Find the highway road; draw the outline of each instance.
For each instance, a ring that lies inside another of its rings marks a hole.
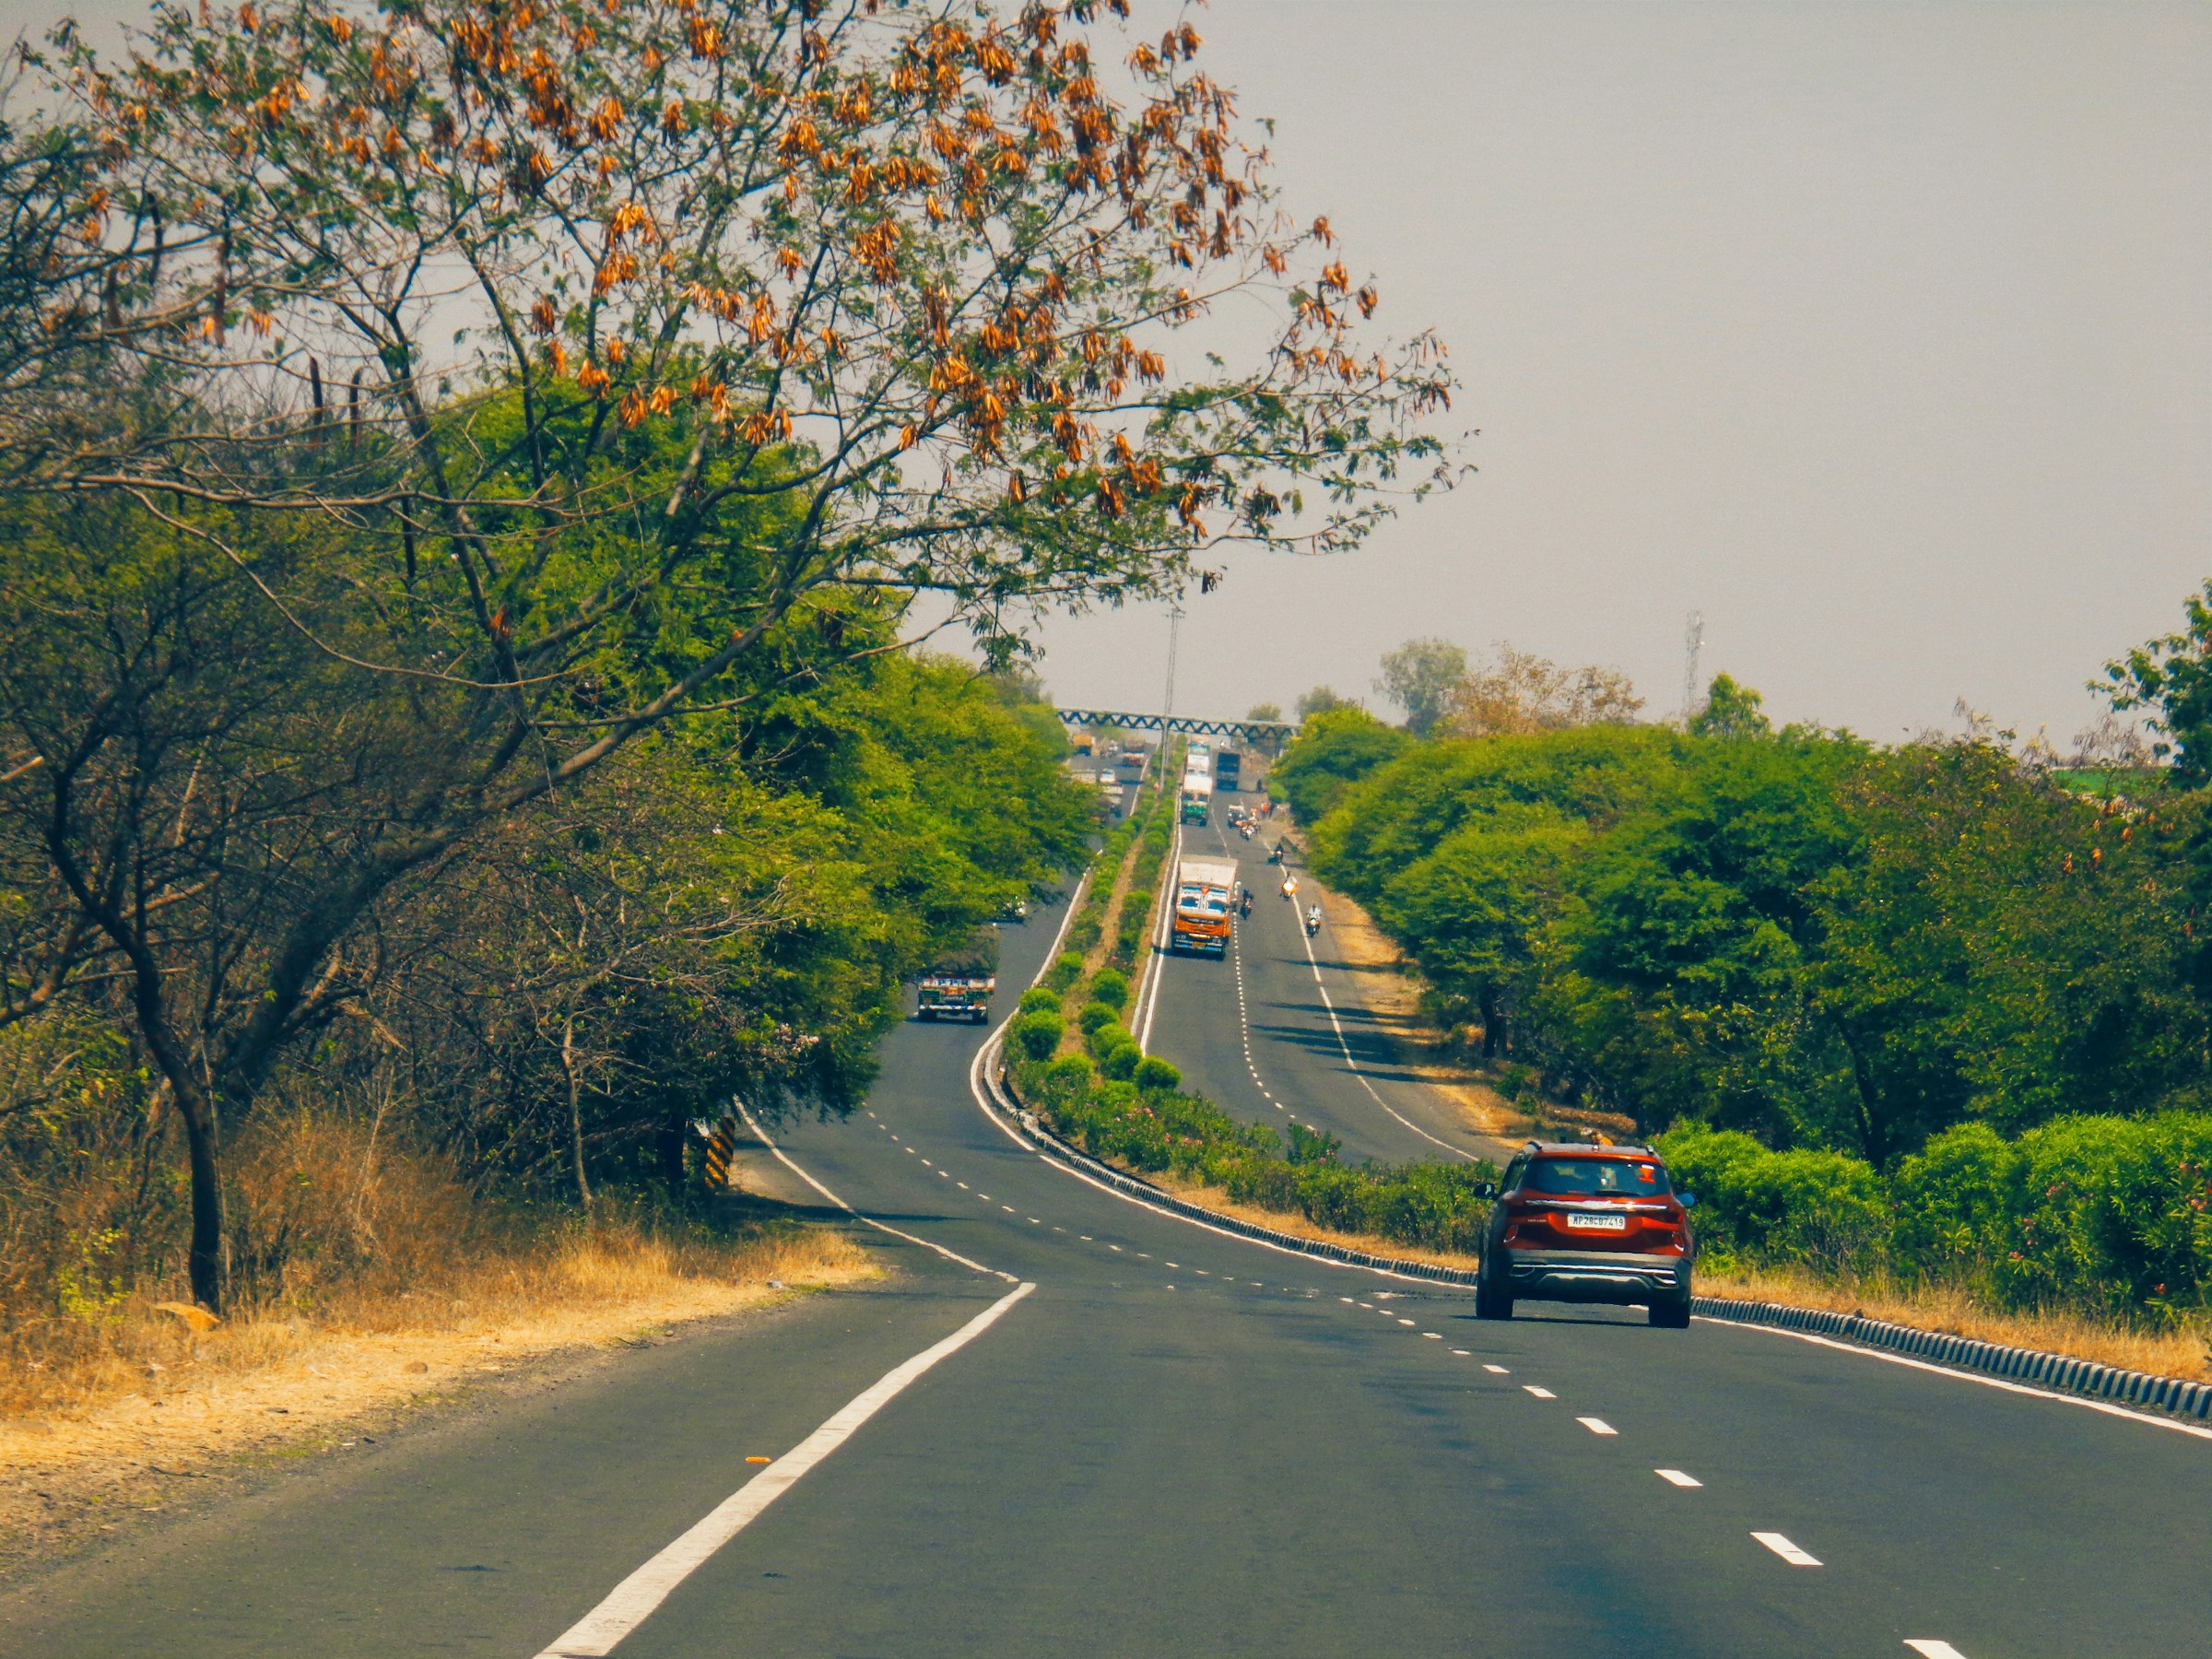
[[[0,1648],[14,1655],[298,1656],[619,1653],[626,1659],[723,1656],[1209,1655],[1938,1656],[2059,1659],[2205,1653],[2212,1441],[2169,1427],[1766,1332],[1700,1322],[1683,1333],[1650,1329],[1637,1313],[1534,1307],[1511,1324],[1476,1323],[1467,1295],[1265,1249],[1128,1203],[1042,1161],[982,1112],[971,1091],[973,1030],[910,1024],[888,1040],[883,1078],[864,1113],[776,1132],[791,1163],[873,1221],[893,1276],[880,1285],[705,1328],[552,1391],[413,1434],[48,1576],[0,1604]],[[1285,1088],[1398,1153],[1312,1045],[1288,1041],[1266,1052]],[[1194,1076],[1236,1041],[1171,980],[1154,1041]],[[1053,916],[1008,932],[1002,1004],[1045,957]]]
[[[1263,797],[1247,794],[1218,800],[1209,826],[1184,826],[1170,856],[1236,861],[1241,881],[1257,895],[1253,915],[1237,929],[1227,961],[1180,956],[1153,958],[1137,1030],[1148,1045],[1183,1068],[1186,1085],[1241,1119],[1281,1126],[1294,1122],[1335,1135],[1348,1161],[1486,1158],[1500,1163],[1512,1149],[1470,1129],[1435,1092],[1406,1074],[1335,958],[1330,929],[1309,940],[1301,916],[1318,890],[1309,871],[1295,869],[1301,889],[1295,901],[1277,896],[1283,869],[1265,861],[1274,832],[1265,828],[1249,841],[1227,826],[1228,802],[1259,806]]]

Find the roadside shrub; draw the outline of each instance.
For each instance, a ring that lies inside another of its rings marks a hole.
[[[1106,1051],[1099,1060],[1099,1069],[1105,1077],[1115,1081],[1130,1081],[1146,1057],[1133,1040]]]
[[[1088,1089],[1095,1085],[1097,1079],[1095,1068],[1088,1058],[1080,1054],[1065,1054],[1053,1060],[1044,1067],[1043,1076],[1048,1087],[1062,1092],[1071,1089]]]
[[[1126,1044],[1134,1045],[1135,1039],[1127,1030],[1115,1022],[1108,1021],[1090,1028],[1087,1035],[1087,1046],[1093,1058],[1101,1059],[1112,1049]]]
[[[1082,915],[1070,924],[1065,941],[1076,952],[1085,952],[1096,945],[1103,935],[1102,920],[1097,915]]]
[[[1093,982],[1091,991],[1092,1000],[1118,1010],[1125,1005],[1129,993],[1129,982],[1125,975],[1114,970],[1108,969],[1101,971]]]
[[[1051,990],[1039,984],[1024,992],[1019,1001],[1019,1013],[1026,1014],[1040,1012],[1056,1015],[1061,1005],[1061,997]]]
[[[1747,1135],[1696,1127],[1676,1130],[1657,1139],[1678,1189],[1695,1192],[1699,1201],[1695,1219],[1701,1246],[1716,1248],[1720,1254],[1769,1265],[1798,1265],[1851,1275],[1873,1270],[1887,1264],[1890,1220],[1887,1192],[1872,1166],[1840,1153],[1808,1150],[1771,1152]]]
[[[1077,1027],[1088,1035],[1102,1026],[1117,1021],[1117,1010],[1102,1001],[1094,1001],[1085,1005],[1076,1016]]]
[[[1058,1045],[1064,1030],[1063,1020],[1053,1015],[1042,1012],[1031,1012],[1018,1017],[1009,1029],[1009,1037],[1022,1054],[1030,1060],[1042,1061],[1051,1057]]]
[[[1050,970],[1044,974],[1041,983],[1057,992],[1064,993],[1081,976],[1084,964],[1080,952],[1065,951],[1059,955]]]
[[[1176,1089],[1180,1088],[1182,1077],[1181,1069],[1159,1056],[1148,1056],[1140,1060],[1133,1071],[1132,1079],[1142,1091]]]
[[[1894,1214],[1892,1245],[1897,1265],[1911,1276],[1956,1277],[1985,1271],[2010,1250],[2016,1230],[2018,1153],[1993,1127],[1978,1123],[1959,1125],[1931,1139],[1920,1153],[1900,1161],[1889,1182]]]

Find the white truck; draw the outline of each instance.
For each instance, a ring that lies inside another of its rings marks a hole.
[[[1230,862],[1185,859],[1178,866],[1170,945],[1171,951],[1218,956],[1227,953],[1238,866]]]

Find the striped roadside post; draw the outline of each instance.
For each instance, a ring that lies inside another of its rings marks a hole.
[[[698,1125],[704,1138],[705,1181],[710,1189],[730,1190],[735,1187],[731,1162],[736,1140],[736,1126],[734,1118],[724,1116],[710,1133],[702,1124]]]

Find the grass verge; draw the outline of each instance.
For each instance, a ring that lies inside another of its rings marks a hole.
[[[1718,1272],[1700,1267],[1697,1287],[1702,1294],[1771,1301],[1846,1312],[1972,1339],[2058,1353],[2119,1368],[2199,1382],[2212,1375],[2212,1349],[2203,1337],[2189,1330],[2136,1328],[2082,1314],[2053,1312],[2006,1312],[1988,1310],[1962,1288],[1940,1285],[1901,1286],[1825,1279],[1808,1272],[1735,1268]]]

